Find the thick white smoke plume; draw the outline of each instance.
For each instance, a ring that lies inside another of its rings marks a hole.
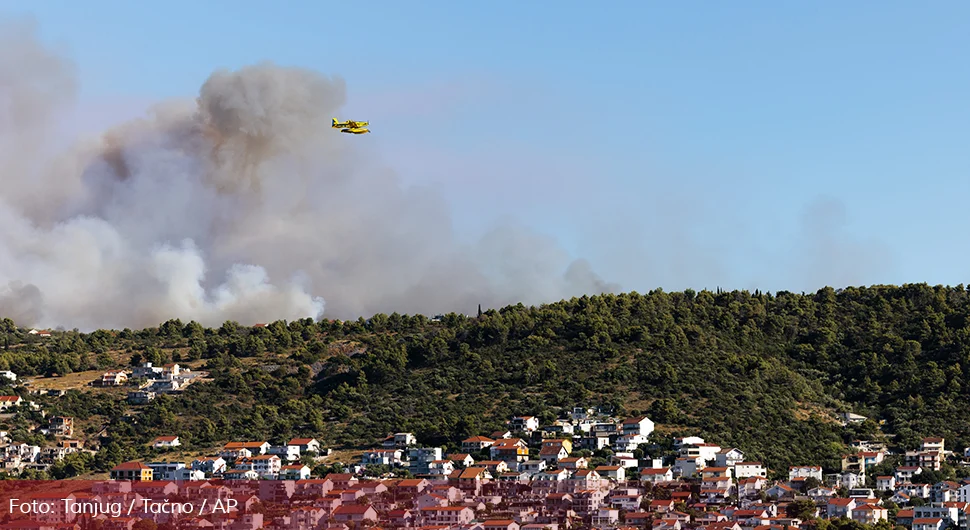
[[[323,316],[324,308],[330,318],[354,318],[380,312],[473,312],[479,302],[489,308],[515,302],[536,303],[615,289],[599,280],[584,261],[572,262],[554,243],[517,226],[498,227],[478,244],[464,247],[452,232],[449,210],[434,190],[403,188],[392,173],[373,165],[355,140],[331,131],[329,120],[345,102],[345,82],[304,70],[261,64],[233,72],[216,72],[204,83],[194,104],[170,103],[152,110],[151,118],[121,125],[64,153],[53,152],[51,139],[75,99],[75,66],[39,43],[32,27],[0,26],[0,317],[11,317],[20,325],[90,329],[153,326],[173,317],[215,326],[228,319],[244,323]]]

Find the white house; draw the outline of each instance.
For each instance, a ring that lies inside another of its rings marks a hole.
[[[0,371],[0,377],[3,377],[11,381],[15,382],[17,379],[17,374],[11,371],[7,370],[3,371]]]
[[[831,519],[850,516],[852,510],[857,506],[857,500],[850,498],[832,498],[828,500],[826,508],[827,516]]]
[[[837,474],[834,482],[839,486],[849,489],[853,489],[865,483],[865,476],[860,473],[845,472],[847,473]]]
[[[744,456],[743,452],[736,448],[730,448],[726,449],[723,449],[716,454],[715,459],[715,466],[720,467],[732,467],[739,463],[744,461]]]
[[[937,517],[930,518],[917,518],[913,520],[912,530],[939,530],[943,527],[944,519]]]
[[[517,470],[531,476],[547,469],[548,467],[546,461],[541,459],[539,460],[529,460],[519,463]]]
[[[462,450],[469,453],[478,452],[493,445],[496,442],[490,438],[482,436],[474,436],[462,441]]]
[[[280,480],[305,480],[310,478],[311,472],[310,468],[308,466],[300,464],[293,464],[291,465],[283,465],[280,470],[279,477]]]
[[[541,448],[539,454],[540,460],[549,463],[555,463],[564,458],[568,457],[569,453],[563,445],[550,445]]]
[[[759,462],[740,462],[734,465],[734,469],[735,477],[739,479],[751,477],[767,477],[767,472],[764,466]]]
[[[895,491],[896,482],[895,477],[890,475],[891,476],[876,476],[876,489],[879,491]]]
[[[836,492],[834,489],[828,487],[822,486],[821,486],[808,490],[807,494],[811,499],[817,503],[823,502],[827,502],[827,500],[835,496]]]
[[[663,468],[659,469],[644,469],[640,471],[640,478],[641,482],[651,482],[655,483],[662,482],[669,482],[673,480],[673,471],[669,468]]]
[[[454,472],[455,468],[454,463],[450,460],[445,459],[441,460],[436,460],[428,464],[428,470],[431,475],[447,476]]]
[[[157,449],[168,449],[178,447],[181,445],[180,441],[178,436],[159,436],[152,441],[152,446]]]
[[[471,455],[466,453],[456,453],[447,455],[446,458],[452,461],[457,465],[467,468],[473,466],[475,462]]]
[[[182,371],[183,371],[178,363],[173,363],[171,364],[167,364],[162,367],[162,377],[170,379],[179,376]]]
[[[624,468],[634,468],[638,466],[638,461],[631,452],[618,452],[610,457],[610,463]]]
[[[895,476],[898,482],[902,483],[906,482],[910,482],[914,476],[922,473],[922,468],[919,466],[901,466],[896,468],[895,472]]]
[[[680,456],[688,458],[699,458],[705,462],[712,461],[716,461],[716,456],[721,451],[721,447],[715,444],[702,443],[704,444],[693,444],[685,445],[680,448]],[[725,468],[729,466],[721,466]]]
[[[970,502],[966,499],[970,499],[970,484],[964,484],[958,489],[956,493],[956,497],[958,502],[965,503]]]
[[[856,414],[849,412],[843,412],[836,415],[844,426],[850,424],[859,424],[864,422],[867,418],[867,417]]]
[[[595,469],[600,476],[618,482],[624,482],[626,479],[625,468],[618,466],[597,466]]]
[[[629,418],[622,423],[622,435],[639,435],[647,438],[653,431],[655,426],[653,421],[644,416],[639,417]]]
[[[366,465],[381,465],[394,466],[401,465],[403,461],[403,451],[400,449],[373,449],[363,452],[361,464]]]
[[[191,463],[191,468],[194,470],[201,471],[207,474],[223,473],[226,469],[227,463],[222,457],[214,456],[216,457],[204,457],[198,458]]]
[[[153,480],[158,481],[171,481],[176,479],[176,471],[187,468],[183,462],[152,462],[147,464],[149,468],[151,468],[153,476]]]
[[[792,466],[789,470],[789,481],[793,481],[797,478],[815,478],[820,481],[824,480],[821,466]]]
[[[619,510],[611,508],[599,508],[596,515],[592,517],[592,526],[596,528],[606,528],[615,526],[619,519]],[[486,527],[486,530],[491,530],[490,528]],[[502,530],[506,530],[504,526]]]
[[[297,454],[315,453],[320,455],[321,451],[321,443],[313,438],[293,438],[288,442],[287,446],[293,447],[297,447]]]
[[[154,366],[152,362],[146,362],[133,369],[132,376],[136,378],[151,378],[160,377],[163,371],[163,368]]]
[[[233,459],[243,457],[266,454],[272,446],[266,441],[248,441],[246,442],[229,442],[224,445],[222,450],[220,456]]]
[[[270,454],[278,455],[282,460],[289,462],[299,460],[301,455],[299,446],[286,444],[288,445],[271,446],[268,452]]]
[[[551,425],[542,428],[543,432],[551,433],[555,435],[573,435],[575,432],[575,426],[571,423],[564,421],[557,420]]]
[[[417,444],[417,439],[413,433],[401,432],[403,433],[397,433],[390,435],[384,440],[383,445],[384,449],[390,449],[395,448],[404,449]]]
[[[696,436],[689,436],[687,437],[680,437],[674,439],[674,447],[677,449],[685,445],[691,445],[702,444],[706,442],[703,438]]]
[[[0,410],[5,410],[9,408],[21,405],[24,401],[21,397],[17,396],[0,396]]]
[[[925,498],[929,497],[931,489],[930,485],[924,484],[903,483],[897,485],[897,491],[903,492],[911,496]]]
[[[648,443],[648,438],[645,436],[637,434],[625,434],[618,437],[614,445],[615,451],[628,452],[636,450],[640,445]]]
[[[414,474],[425,474],[429,473],[431,461],[443,460],[443,450],[439,447],[415,447],[408,450],[408,456],[410,471]]]
[[[531,416],[519,416],[512,419],[509,424],[511,429],[514,431],[518,431],[533,432],[539,428],[539,422],[538,418]]]
[[[683,478],[690,478],[697,474],[698,470],[703,468],[703,461],[698,458],[688,458],[682,457],[676,459],[672,471],[677,475]]]
[[[235,468],[225,472],[223,476],[224,480],[255,480],[259,479],[259,474],[252,469],[244,468]]]
[[[888,521],[888,509],[884,507],[873,504],[866,503],[851,509],[851,519],[859,523],[866,525],[873,525],[880,521]]]
[[[270,454],[265,454],[261,455],[255,456],[248,460],[248,463],[254,471],[263,477],[276,477],[280,472],[282,465],[282,461],[279,456]]]

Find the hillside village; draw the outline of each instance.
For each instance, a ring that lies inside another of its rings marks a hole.
[[[564,302],[553,308],[511,308],[470,319],[447,318],[440,322],[396,316],[357,322],[293,322],[243,328],[228,323],[217,330],[175,322],[144,331],[12,333],[2,380],[19,381],[16,371],[34,379],[27,386],[6,384],[0,406],[8,416],[4,448],[6,476],[58,469],[59,463],[97,451],[97,462],[70,473],[45,477],[113,478],[95,498],[211,494],[239,499],[247,511],[236,516],[180,519],[175,526],[243,530],[256,528],[459,527],[470,530],[561,527],[766,530],[900,525],[918,530],[966,527],[970,485],[965,446],[970,444],[958,399],[966,390],[957,361],[943,365],[929,339],[871,337],[840,320],[839,331],[853,337],[851,353],[873,352],[878,366],[856,372],[874,383],[866,389],[842,377],[846,353],[829,343],[816,316],[835,307],[823,297],[709,294],[699,296],[654,294]],[[730,341],[746,321],[712,324],[713,314],[739,314],[727,306],[738,298],[747,305],[765,303],[782,324],[760,323],[758,344],[705,349],[700,340]],[[674,310],[653,302],[670,303],[700,320],[697,329],[665,324]],[[269,505],[282,501],[300,506],[298,515]],[[829,360],[818,373],[809,371],[824,350]],[[601,322],[610,325],[602,338],[590,338]],[[910,368],[894,373],[895,355]],[[602,403],[603,408],[571,407],[571,403]],[[759,344],[785,345],[768,355]],[[711,355],[724,355],[725,362],[712,367]],[[778,337],[782,330],[798,330],[795,338]],[[134,521],[111,522],[133,530]],[[865,322],[854,312],[845,322]]]
[[[696,436],[673,438],[668,452],[656,440],[654,422],[643,416],[617,420],[591,409],[574,408],[568,417],[544,427],[533,416],[511,418],[507,429],[461,440],[461,452],[445,454],[440,447],[424,447],[412,433],[394,433],[347,465],[310,466],[330,451],[313,438],[296,438],[277,446],[265,441],[229,441],[218,454],[189,461],[125,462],[110,471],[113,481],[134,481],[132,494],[142,488],[185,488],[198,481],[229,481],[229,489],[258,481],[250,493],[298,505],[301,514],[269,520],[239,519],[229,525],[235,530],[260,528],[350,528],[362,523],[387,528],[423,527],[468,529],[649,528],[656,530],[706,529],[715,530],[813,528],[822,520],[852,522],[867,525],[901,525],[917,530],[939,530],[949,527],[966,528],[970,505],[970,480],[926,482],[922,479],[939,472],[947,461],[960,462],[964,455],[947,450],[943,438],[926,437],[918,449],[896,454],[879,442],[856,441],[853,453],[844,456],[841,469],[828,472],[810,462],[786,470],[770,470],[760,462],[747,460],[742,448],[721,447]],[[179,447],[178,436],[161,436],[152,443],[159,449]],[[886,474],[872,475],[893,459],[901,463]]]
[[[85,447],[84,440],[75,438],[75,418],[63,416],[48,416],[40,405],[19,395],[0,395],[0,416],[10,419],[17,417],[17,412],[26,411],[38,413],[42,419],[33,429],[35,434],[50,440],[46,445],[31,444],[12,438],[10,432],[0,430],[0,458],[2,462],[2,472],[9,476],[14,476],[29,472],[47,472],[59,461],[74,453],[96,454],[94,449]],[[176,394],[202,374],[193,372],[175,363],[157,367],[146,361],[132,370],[109,370],[87,384],[94,387],[130,387],[126,401],[131,404],[146,404],[160,394]],[[65,390],[45,389],[26,385],[21,387],[26,395],[64,396]],[[10,371],[1,371],[0,375],[11,384],[18,382],[18,375]],[[38,330],[37,335],[42,336],[47,332]]]

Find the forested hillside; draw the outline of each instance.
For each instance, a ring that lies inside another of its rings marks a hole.
[[[914,448],[922,435],[946,436],[948,449],[970,444],[970,409],[963,405],[970,389],[962,365],[970,363],[970,294],[965,288],[906,285],[822,290],[814,294],[728,292],[636,293],[578,298],[535,308],[512,306],[471,317],[449,314],[435,322],[423,316],[382,315],[350,322],[278,322],[250,329],[230,322],[215,330],[175,321],[141,331],[56,332],[46,341],[29,337],[9,319],[2,324],[0,367],[24,375],[108,368],[120,363],[204,360],[212,381],[191,384],[180,396],[165,396],[143,406],[131,407],[114,395],[83,389],[61,397],[37,398],[50,413],[97,419],[106,427],[96,468],[148,454],[147,442],[160,434],[180,434],[186,446],[204,452],[231,438],[283,441],[294,435],[315,436],[331,447],[369,447],[392,431],[413,431],[426,443],[453,444],[466,436],[492,432],[514,414],[530,414],[550,422],[565,406],[609,404],[621,415],[648,414],[665,433],[699,434],[723,446],[736,446],[775,469],[812,462],[835,468],[848,440],[884,432],[899,446]],[[846,429],[832,418],[840,410],[869,416],[873,421]]]

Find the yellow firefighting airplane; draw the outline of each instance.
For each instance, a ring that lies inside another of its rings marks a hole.
[[[362,121],[353,121],[349,120],[344,122],[339,122],[336,118],[332,118],[332,128],[341,129],[341,133],[358,134],[363,134],[371,132],[366,128],[370,122]]]

